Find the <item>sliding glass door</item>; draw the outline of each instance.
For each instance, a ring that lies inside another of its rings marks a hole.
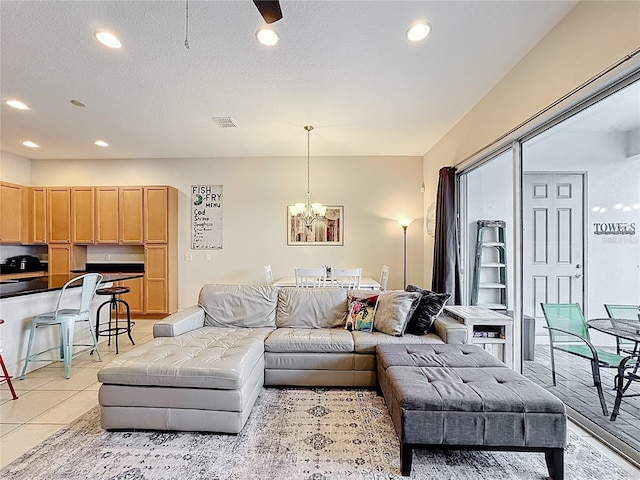
[[[600,367],[605,414],[596,388],[590,361],[585,357],[554,349],[552,366],[549,331],[541,304],[576,304],[586,321],[608,317],[607,305],[640,306],[640,82],[636,79],[601,92],[580,106],[558,115],[536,130],[524,133],[518,140],[459,172],[459,203],[461,248],[465,304],[471,304],[475,296],[488,294],[474,292],[477,220],[502,220],[506,223],[507,263],[507,314],[512,315],[516,324],[516,352],[523,374],[559,397],[565,402],[572,417],[595,434],[603,437],[631,458],[640,456],[640,396],[622,399],[619,414],[615,420],[609,419],[615,402],[614,378],[618,369]],[[617,353],[616,336],[585,327],[584,337],[604,356]],[[640,393],[640,382],[632,382],[626,394]]]

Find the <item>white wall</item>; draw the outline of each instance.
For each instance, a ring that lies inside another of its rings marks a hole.
[[[343,246],[286,246],[286,205],[304,200],[306,188],[306,157],[278,158],[143,159],[133,160],[32,160],[32,184],[45,186],[62,185],[171,185],[179,190],[179,308],[195,304],[199,290],[204,283],[258,283],[264,281],[263,265],[271,263],[275,278],[292,275],[295,266],[309,267],[327,264],[337,267],[362,266],[364,276],[379,277],[382,264],[391,265],[390,289],[402,288],[402,229],[395,219],[405,217],[418,219],[407,230],[408,282],[420,284],[422,280],[423,253],[422,240],[424,234],[421,186],[422,180],[422,159],[418,157],[311,157],[311,190],[314,201],[344,206],[345,225]],[[224,185],[223,249],[219,251],[191,251],[190,246],[190,187],[194,184]],[[205,262],[205,253],[212,253],[212,262]],[[193,262],[184,261],[186,253],[193,255]]]
[[[0,150],[0,180],[11,183],[14,183],[22,185],[31,185],[31,161],[27,158],[6,152]]]
[[[637,25],[640,14],[640,2],[610,1],[582,1],[562,20],[457,124],[424,157],[425,208],[435,200],[438,170],[443,166],[458,164],[532,116],[632,52],[640,46],[640,30]],[[426,236],[425,241],[425,285],[430,284],[433,255],[433,238]]]

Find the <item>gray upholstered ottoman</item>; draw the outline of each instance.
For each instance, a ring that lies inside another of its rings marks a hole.
[[[550,476],[555,480],[564,479],[564,448],[566,444],[566,416],[564,404],[553,395],[516,372],[476,345],[446,345],[379,345],[376,351],[378,380],[401,444],[401,469],[403,475],[410,475],[413,448],[436,449],[496,450],[544,452]]]

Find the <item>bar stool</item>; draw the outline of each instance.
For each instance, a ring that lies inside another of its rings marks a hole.
[[[96,291],[96,295],[108,295],[112,297],[100,305],[96,313],[96,325],[95,330],[97,336],[109,336],[108,345],[111,345],[111,337],[115,336],[116,354],[119,354],[118,341],[118,336],[126,332],[130,340],[132,345],[136,345],[131,334],[131,328],[136,323],[131,321],[130,312],[130,307],[126,301],[117,297],[130,291],[130,287],[120,286],[111,287],[101,288]],[[109,305],[109,314],[108,327],[100,329],[100,312],[105,305]],[[126,309],[126,315],[127,321],[125,326],[120,325],[118,304],[124,305]],[[113,313],[115,316],[115,324],[112,326]]]
[[[103,278],[102,274],[90,273],[73,278],[66,283],[62,288],[54,311],[37,315],[32,318],[26,355],[20,379],[23,379],[31,362],[41,362],[64,361],[65,378],[69,379],[71,374],[71,364],[74,357],[84,352],[86,348],[73,354],[74,347],[90,347],[92,352],[97,351],[99,361],[102,361],[90,316],[90,306],[97,289]],[[60,345],[34,354],[32,350],[36,330],[55,326],[59,328]],[[91,337],[91,343],[74,343],[74,336],[76,322],[87,322]],[[73,296],[77,289],[69,287],[82,283],[78,308],[61,308],[69,305],[70,301],[68,297]],[[41,358],[44,354],[54,350],[59,350],[59,359]]]
[[[14,388],[12,384],[10,375],[9,375],[2,357],[2,350],[0,347],[0,365],[2,369],[3,375],[0,379],[0,383],[6,382],[7,383],[12,394],[14,400],[18,398],[15,392]],[[0,324],[4,323],[4,319],[0,319]]]

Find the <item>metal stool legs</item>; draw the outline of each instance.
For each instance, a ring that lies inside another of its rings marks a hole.
[[[117,293],[112,293],[110,300],[106,301],[100,305],[96,313],[96,321],[95,330],[97,336],[103,335],[108,337],[108,345],[111,345],[111,336],[115,337],[116,354],[119,353],[118,335],[126,332],[132,345],[136,345],[131,334],[131,327],[135,324],[131,321],[130,308],[127,302],[116,297]],[[100,312],[105,305],[109,305],[108,309],[109,313],[107,328],[100,328]],[[124,305],[126,309],[126,318],[127,320],[126,327],[120,326],[120,322],[118,304]],[[111,324],[113,320],[115,324]],[[115,318],[111,315],[114,314]]]

